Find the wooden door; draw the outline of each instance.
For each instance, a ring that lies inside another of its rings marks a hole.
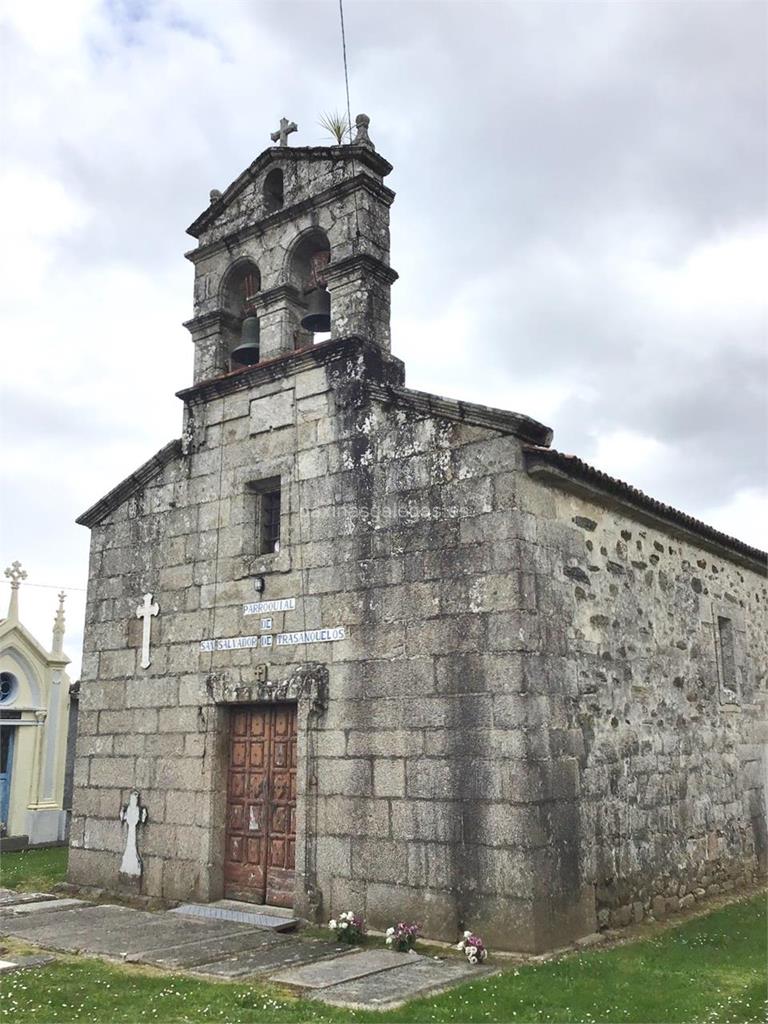
[[[295,858],[296,774],[296,709],[294,705],[268,705],[233,709],[231,713],[225,865],[225,895],[230,898],[287,907],[293,906]]]

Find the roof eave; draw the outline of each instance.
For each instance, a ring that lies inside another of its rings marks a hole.
[[[768,554],[720,531],[672,507],[667,505],[573,457],[554,450],[528,447],[524,450],[527,473],[544,483],[588,499],[607,507],[630,513],[634,518],[677,538],[694,544],[731,561],[764,575],[768,564]]]
[[[106,516],[119,507],[134,494],[141,489],[169,463],[181,454],[181,439],[173,439],[133,473],[122,481],[76,519],[76,523],[91,528],[98,525]]]

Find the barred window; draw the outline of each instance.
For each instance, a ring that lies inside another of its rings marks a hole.
[[[281,494],[279,488],[262,492],[260,496],[260,554],[267,554],[279,551],[280,543],[280,526]]]

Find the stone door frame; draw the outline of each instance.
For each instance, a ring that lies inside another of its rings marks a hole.
[[[247,685],[230,681],[226,673],[212,674],[207,681],[207,688],[213,702],[220,710],[239,705],[266,705],[292,703],[296,705],[297,753],[296,836],[294,909],[297,915],[314,921],[319,919],[322,912],[322,894],[317,885],[317,828],[318,814],[315,735],[317,722],[328,706],[328,668],[322,664],[304,664],[283,678]],[[211,853],[219,869],[217,878],[212,887],[212,899],[221,898],[224,890],[223,867],[225,853],[226,829],[222,814],[220,826],[214,826]],[[226,805],[228,729],[220,728],[221,741],[218,759],[219,790],[224,794],[222,811]]]

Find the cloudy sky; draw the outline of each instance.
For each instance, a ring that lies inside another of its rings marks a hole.
[[[768,488],[766,484],[766,313],[761,291],[766,268],[766,4],[724,2],[526,2],[345,0],[353,114],[366,111],[377,148],[393,163],[392,262],[402,277],[393,290],[393,347],[415,388],[525,412],[553,426],[556,445],[753,544],[768,546]],[[23,619],[47,643],[59,587],[69,590],[67,648],[78,670],[89,533],[73,519],[180,431],[181,405],[173,393],[191,382],[192,346],[181,322],[191,315],[193,267],[181,255],[194,244],[184,230],[207,205],[211,187],[224,188],[266,145],[282,114],[299,122],[295,144],[322,144],[319,115],[345,106],[337,0],[65,0],[6,0],[0,39],[4,67],[2,303],[2,566],[19,557],[31,573],[22,594]]]

